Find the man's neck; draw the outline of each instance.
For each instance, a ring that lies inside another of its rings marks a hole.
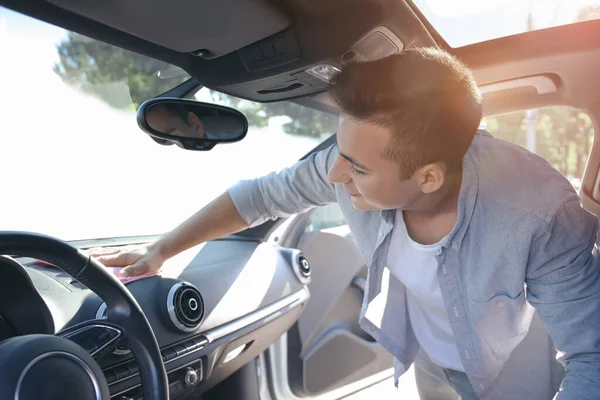
[[[403,211],[403,218],[409,234],[413,240],[422,244],[432,244],[438,242],[450,233],[457,220],[458,214],[458,201],[462,180],[461,174],[457,172],[454,176],[449,176],[448,184],[443,187],[437,192],[435,197],[431,195],[424,204],[422,208]]]
[[[457,171],[448,175],[445,184],[433,194],[425,195],[419,201],[419,207],[404,211],[412,214],[419,215],[422,219],[434,218],[439,215],[455,212],[457,208],[462,181],[462,171]]]

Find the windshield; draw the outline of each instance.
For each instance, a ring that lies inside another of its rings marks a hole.
[[[203,88],[194,96],[198,99],[228,105],[241,110],[250,120],[250,128],[245,140],[232,144],[218,145],[210,152],[186,151],[175,146],[160,146],[140,130],[136,122],[135,108],[144,100],[163,92],[189,78],[184,72],[161,62],[60,29],[0,7],[0,105],[2,112],[0,120],[0,166],[3,188],[0,229],[33,231],[51,235],[67,240],[161,234],[173,228],[239,180],[253,178],[290,165],[335,132],[338,117],[289,102],[265,105],[238,99]]]
[[[540,29],[600,18],[600,0],[412,0],[432,26],[437,30],[450,46],[457,47]]]

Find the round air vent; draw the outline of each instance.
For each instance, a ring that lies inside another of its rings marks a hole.
[[[204,314],[204,304],[200,292],[193,286],[187,283],[180,282],[173,285],[169,291],[167,298],[167,310],[172,323],[179,329],[185,332],[189,332],[193,331],[199,326]]]
[[[302,283],[306,284],[310,283],[311,269],[310,263],[306,257],[299,250],[295,250],[293,254],[293,258],[292,263],[295,274]]]

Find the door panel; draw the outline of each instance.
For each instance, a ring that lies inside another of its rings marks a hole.
[[[373,341],[364,339],[343,328],[336,328],[321,335],[308,353],[303,356],[304,364],[304,385],[307,392],[312,393],[322,393],[365,378],[376,373],[386,370],[390,367],[391,357],[380,345]]]
[[[337,204],[318,209],[302,223],[292,228],[299,239],[294,246],[303,252],[311,264],[311,282],[309,286],[311,297],[295,328],[296,332],[288,336],[290,369],[298,372],[290,375],[290,387],[297,396],[311,396],[320,395],[354,382],[364,379],[392,368],[393,361],[391,355],[386,351],[361,329],[358,323],[366,280],[367,268],[363,259],[353,241]],[[302,233],[298,235],[300,228]]]
[[[333,326],[342,324],[357,334],[363,331],[358,326],[358,315],[362,302],[362,294],[360,290],[351,284],[355,276],[366,276],[366,269],[363,259],[354,246],[348,239],[331,233],[323,232],[308,232],[302,238],[298,246],[310,262],[312,270],[309,288],[314,300],[308,304],[299,324],[299,331],[303,346],[303,351],[308,350],[312,344],[323,331]]]

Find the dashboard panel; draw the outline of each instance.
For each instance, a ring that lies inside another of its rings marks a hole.
[[[135,281],[126,285],[142,308],[152,326],[162,353],[170,384],[171,397],[185,398],[187,394],[198,394],[213,387],[266,349],[296,322],[309,298],[310,264],[298,250],[233,237],[213,241],[189,250],[166,263],[161,275]],[[38,295],[36,299],[22,297],[17,301],[33,301],[49,315],[54,329],[54,333],[79,323],[106,315],[106,306],[99,297],[61,270],[41,264],[36,260],[19,258]],[[131,399],[141,398],[139,391],[140,382],[136,363],[124,342],[119,347],[99,360],[110,387],[111,396],[125,395]]]

